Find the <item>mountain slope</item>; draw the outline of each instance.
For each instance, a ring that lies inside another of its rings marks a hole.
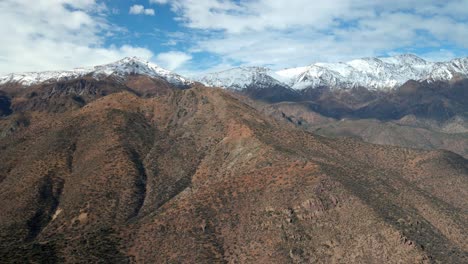
[[[226,91],[198,86],[186,90],[142,85],[146,80],[136,80],[146,95],[124,90],[99,97],[76,109],[65,104],[60,111],[45,111],[41,108],[24,111],[26,123],[0,138],[0,256],[3,261],[68,263],[109,261],[115,263],[139,262],[144,263],[186,262],[207,263],[221,262],[282,263],[338,262],[355,263],[429,263],[439,261],[445,263],[463,263],[467,261],[467,240],[468,162],[459,156],[441,151],[423,151],[372,145],[349,139],[330,140],[287,126],[263,115]],[[0,120],[0,124],[17,120],[16,113]]]
[[[362,97],[355,98],[358,92],[335,91],[315,96],[313,101],[297,102],[282,102],[271,104],[265,104],[253,103],[254,107],[271,116],[284,122],[320,135],[335,137],[354,137],[375,144],[390,145],[423,149],[442,149],[452,151],[468,158],[468,120],[466,114],[466,104],[464,100],[463,91],[467,91],[467,85],[457,82],[451,87],[447,84],[438,86],[422,85],[416,82],[417,86],[408,85],[394,93],[389,93],[383,96],[377,96],[368,103],[360,105]],[[436,103],[442,101],[443,105]]]

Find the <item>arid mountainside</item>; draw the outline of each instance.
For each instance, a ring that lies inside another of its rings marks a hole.
[[[309,109],[308,103],[283,102],[271,105],[254,103],[252,104],[265,113],[277,119],[313,133],[329,137],[351,137],[375,144],[388,145],[430,150],[437,149],[448,150],[468,158],[468,120],[459,116],[454,117],[445,121],[439,121],[431,119],[418,118],[412,115],[406,116],[401,119],[384,121],[376,119],[337,119],[323,116]]]
[[[445,121],[457,116],[468,117],[468,104],[465,102],[468,97],[468,79],[463,79],[450,82],[425,82],[409,81],[394,90],[388,91],[375,91],[369,90],[363,87],[346,90],[332,89],[325,87],[313,88],[302,90],[300,100],[291,100],[287,98],[282,102],[296,102],[306,106],[311,110],[324,116],[339,119],[345,118],[362,119],[370,119],[372,118],[384,121],[393,120],[397,120],[409,115],[424,119],[431,119],[439,121]]]
[[[440,149],[449,150],[468,158],[468,132],[458,133],[452,133],[440,132],[430,129],[419,127],[403,125],[399,122],[384,122],[373,119],[360,119],[358,120],[347,120],[332,122],[325,125],[312,126],[307,129],[315,133],[326,136],[338,137],[342,136],[349,137],[356,137],[370,143],[386,145],[401,146],[422,149]]]
[[[355,137],[374,144],[390,145],[424,149],[440,149],[452,151],[468,158],[468,106],[467,102],[468,94],[468,79],[455,79],[450,82],[423,82],[409,81],[394,91],[386,92],[371,91],[364,88],[356,88],[348,90],[332,90],[325,88],[308,89],[303,91],[303,96],[307,100],[299,101],[285,101],[273,103],[252,103],[256,108],[278,119],[287,121],[299,127],[320,135],[335,137]]]
[[[0,105],[5,105],[0,124],[0,259],[6,263],[326,263],[468,263],[468,160],[448,151],[426,151],[368,144],[354,139],[330,139],[287,125],[253,107],[226,91],[194,84],[190,89],[179,89],[161,80],[135,75],[123,82],[117,82],[111,78],[98,81],[84,78],[18,89],[3,87],[4,99]]]

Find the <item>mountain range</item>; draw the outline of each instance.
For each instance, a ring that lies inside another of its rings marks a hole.
[[[11,74],[1,79],[0,92],[0,262],[11,263],[365,263],[466,263],[468,259],[468,192],[468,172],[467,147],[468,80],[454,72],[451,79],[406,80],[402,85],[384,88],[320,86],[299,90],[266,68],[241,68],[226,74],[221,80],[229,78],[230,90],[206,86],[137,58],[126,58],[115,63],[83,69],[41,73]]]
[[[251,99],[269,104],[272,109],[267,111],[280,119],[293,120],[310,130],[330,136],[354,136],[373,143],[433,149],[443,148],[467,156],[468,152],[463,135],[468,127],[467,80],[468,58],[461,58],[446,62],[429,62],[409,53],[392,57],[359,59],[344,63],[317,63],[310,66],[288,69],[275,72],[265,67],[241,67],[207,75],[201,78],[195,78],[205,85],[213,87],[222,87],[246,96]],[[74,93],[91,83],[100,85],[116,82],[123,86],[130,85],[132,78],[141,82],[140,75],[147,78],[146,84],[157,81],[163,86],[172,85],[181,88],[186,88],[197,82],[137,57],[128,57],[116,62],[98,66],[64,71],[57,71],[10,74],[0,78],[0,115],[12,114],[11,101],[15,94],[26,93],[19,87],[52,87],[54,94],[63,93],[56,83],[83,79],[87,81],[67,93]],[[406,131],[381,137],[366,135],[361,128],[364,121],[372,131]],[[57,104],[83,105],[88,99],[78,94],[74,99],[55,98]],[[330,122],[310,122],[309,114],[322,116],[318,119]],[[429,129],[430,133],[424,133],[428,139],[421,141],[420,129]],[[40,97],[32,95],[44,93],[36,90],[28,95],[40,101]],[[450,132],[438,130],[442,127],[451,127]],[[404,129],[392,129],[395,123]],[[111,93],[112,89],[105,89],[104,94]],[[45,102],[37,102],[35,107],[39,107]],[[149,92],[138,90],[143,94]],[[342,119],[349,120],[343,124]],[[139,82],[138,87],[144,86]]]
[[[468,58],[460,58],[445,62],[430,62],[411,54],[405,54],[391,57],[357,59],[348,62],[330,63],[316,63],[309,66],[293,68],[275,71],[262,67],[240,67],[209,74],[195,79],[208,86],[219,87],[240,90],[254,86],[260,89],[275,86],[282,86],[298,90],[303,90],[309,88],[327,87],[335,89],[348,89],[362,87],[372,90],[386,91],[395,89],[410,80],[434,82],[439,81],[448,81],[458,78],[466,78],[468,74]],[[97,79],[110,76],[120,77],[130,74],[139,74],[164,79],[171,83],[178,85],[187,85],[193,82],[190,79],[169,71],[157,65],[136,57],[128,57],[110,64],[84,68],[77,68],[72,70],[60,71],[36,72],[9,74],[0,78],[0,84],[13,83],[19,83],[26,86],[45,82],[71,79],[86,76],[92,76]]]
[[[448,62],[430,62],[411,54],[405,54],[396,56],[383,58],[366,58],[337,63],[316,63],[309,66],[281,70],[275,72],[265,68],[251,67],[241,67],[210,74],[200,78],[201,82],[209,86],[223,87],[233,89],[244,89],[250,86],[267,87],[278,83],[296,90],[303,90],[309,88],[329,87],[335,89],[348,89],[362,87],[372,90],[379,90],[384,91],[394,89],[402,85],[409,80],[422,81],[448,81],[454,78],[468,77],[468,58],[455,59]]]

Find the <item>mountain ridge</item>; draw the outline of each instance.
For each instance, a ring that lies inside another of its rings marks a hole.
[[[41,83],[73,79],[86,76],[91,76],[99,80],[105,77],[114,76],[120,78],[130,75],[139,74],[155,78],[161,78],[174,85],[183,86],[193,84],[195,80],[200,82],[207,86],[227,88],[239,91],[249,88],[263,89],[274,86],[280,86],[286,89],[302,91],[311,88],[328,87],[334,89],[350,89],[360,87],[378,91],[388,91],[393,90],[411,80],[422,82],[449,81],[453,79],[468,77],[468,57],[458,58],[444,62],[430,62],[410,53],[389,57],[370,57],[352,60],[347,62],[327,63],[316,63],[306,66],[291,68],[275,71],[265,67],[238,67],[208,74],[192,79],[184,77],[145,60],[135,57],[127,57],[115,62],[91,67],[77,68],[72,70],[17,73],[13,73],[0,77],[0,85],[12,83],[17,83],[23,86],[28,86]]]
[[[72,70],[17,73],[13,73],[0,77],[0,85],[11,84],[19,84],[23,86],[29,86],[42,83],[67,80],[90,76],[98,80],[111,76],[121,78],[136,74],[163,79],[176,86],[187,86],[197,81],[211,87],[220,87],[240,91],[248,89],[263,89],[271,87],[281,87],[287,90],[303,91],[310,89],[325,87],[335,90],[347,90],[360,87],[375,91],[392,91],[409,81],[427,82],[448,81],[455,79],[468,77],[468,57],[455,59],[444,62],[431,62],[411,54],[403,54],[390,57],[370,57],[352,60],[347,62],[327,63],[315,63],[307,66],[291,68],[275,71],[265,67],[239,67],[207,74],[203,76],[191,79],[184,77],[145,60],[135,57],[126,57],[116,62],[84,68],[76,68]]]
[[[277,79],[281,76],[276,76],[275,72],[265,67],[257,67],[242,67],[234,68],[214,73],[208,74],[199,79],[202,84],[213,87],[221,87],[228,88],[236,90],[240,90],[245,89],[249,86],[254,85],[261,89],[270,86],[278,85],[287,86],[287,84],[280,81]]]
[[[415,55],[409,54],[404,54],[391,57],[371,57],[352,60],[347,62],[329,63],[317,63],[307,66],[292,68],[288,68],[277,71],[273,71],[269,69],[264,69],[262,74],[267,75],[275,81],[282,83],[295,90],[304,90],[310,88],[329,87],[335,89],[349,89],[359,87],[364,87],[371,90],[380,90],[384,91],[393,90],[410,80],[435,82],[433,81],[448,81],[459,76],[464,77],[468,76],[468,58],[459,58],[446,62],[429,62]],[[248,81],[252,78],[241,78],[237,76],[237,82],[232,82],[236,79],[231,77],[231,74],[224,74],[228,72],[234,73],[240,70],[245,71],[250,68],[240,67],[220,72],[208,74],[198,79],[204,84],[210,86],[218,86],[237,90],[241,87],[245,87],[257,83]],[[251,67],[252,71],[256,71],[256,67]],[[244,73],[244,77],[250,75]],[[262,84],[264,87],[268,82]]]
[[[146,60],[136,57],[126,57],[122,59],[111,63],[90,67],[80,68],[76,68],[72,70],[58,71],[31,72],[21,73],[12,73],[2,77],[0,77],[0,86],[9,83],[18,83],[24,86],[29,86],[37,84],[49,82],[69,80],[87,76],[91,76],[98,80],[111,76],[119,78],[124,78],[129,75],[146,75],[150,77],[163,79],[174,85],[185,86],[192,84],[193,82],[186,78],[178,74],[174,73]]]

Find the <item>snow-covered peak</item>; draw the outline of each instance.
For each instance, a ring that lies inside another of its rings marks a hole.
[[[314,87],[327,86],[337,86],[341,85],[340,80],[336,77],[340,75],[339,70],[345,70],[337,68],[335,72],[334,67],[324,67],[327,65],[313,65],[308,67],[307,67],[305,71],[301,73],[295,78],[295,82],[290,82],[290,85],[297,89],[302,89],[306,88],[311,85]]]
[[[90,76],[97,79],[105,78],[110,76],[118,78],[124,78],[130,75],[144,75],[156,78],[161,78],[175,85],[188,85],[192,83],[191,81],[181,76],[143,59],[135,57],[127,57],[118,61],[108,64],[85,68],[77,68],[72,70],[60,71],[33,72],[23,73],[15,73],[0,77],[0,84],[11,83],[9,82],[19,83],[25,86],[47,82],[73,79],[85,76]]]
[[[232,89],[239,90],[245,89],[251,86],[255,86],[257,88],[266,88],[279,85],[282,86],[287,86],[287,85],[278,81],[274,72],[267,68],[261,67],[239,67],[231,69],[206,75],[204,77],[200,78],[200,82],[208,86],[216,87],[220,87]]]
[[[409,80],[424,81],[450,80],[455,77],[468,77],[468,58],[455,59],[448,62],[430,62],[411,54],[404,54],[391,57],[369,58],[356,59],[347,62],[329,63],[317,63],[303,67],[291,68],[273,72],[267,68],[255,67],[241,67],[206,75],[200,81],[209,86],[215,86],[236,89],[243,89],[253,86],[261,88],[276,85],[281,85],[300,90],[308,88],[327,87],[334,89],[349,89],[355,87],[364,87],[373,90],[387,90],[396,88]]]
[[[430,62],[411,54],[404,54],[396,56],[383,58],[366,58],[353,60],[348,62],[330,63],[317,63],[309,66],[282,70],[276,73],[292,87],[296,89],[313,88],[323,86],[347,89],[360,86],[376,90],[384,90],[396,88],[409,80],[423,81],[424,80],[435,81],[439,80],[446,81],[450,80],[456,76],[468,76],[468,58],[457,59],[447,62],[440,62],[438,63]]]

